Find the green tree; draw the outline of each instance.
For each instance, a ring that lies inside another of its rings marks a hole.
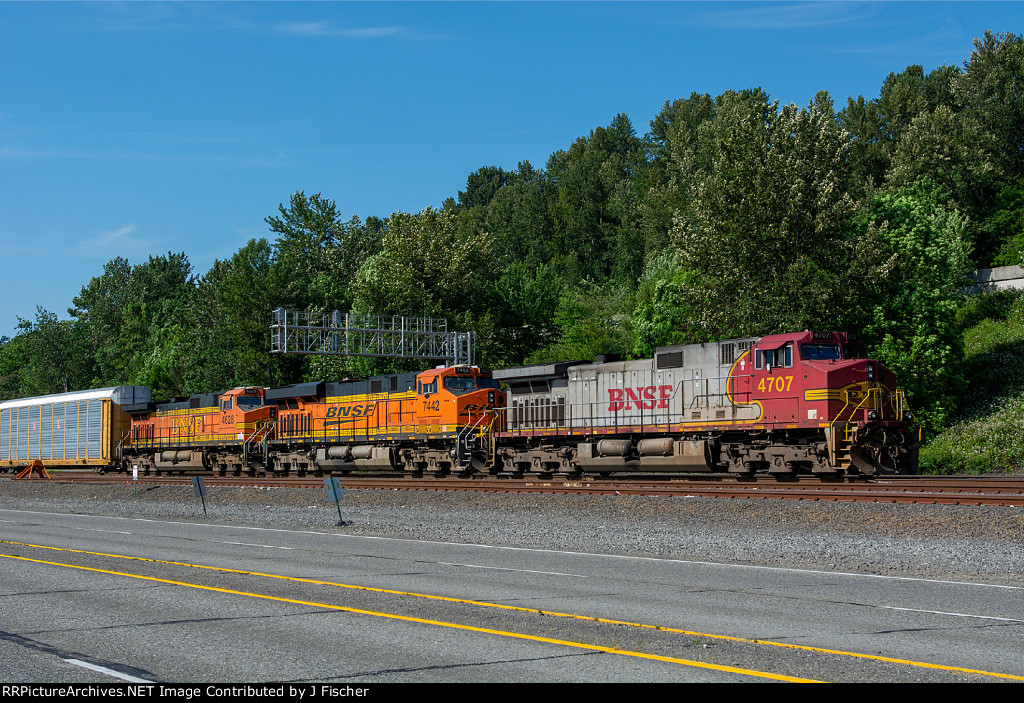
[[[462,208],[470,208],[475,207],[486,208],[491,202],[499,190],[510,182],[512,175],[497,166],[490,166],[481,168],[468,176],[466,190],[458,192],[458,206]]]
[[[43,395],[81,390],[88,387],[88,377],[82,375],[83,361],[87,358],[81,327],[68,320],[59,320],[56,315],[38,306],[34,320],[19,318],[18,346],[22,346],[24,365],[18,372],[18,392],[24,396]]]
[[[265,221],[278,236],[275,242],[276,276],[281,285],[277,295],[279,305],[294,309],[346,309],[352,302],[351,282],[361,265],[378,250],[379,233],[355,217],[344,223],[336,204],[318,194],[308,197],[301,191],[291,195],[288,208],[279,204],[280,217],[270,216]]]
[[[637,251],[639,212],[632,180],[644,164],[645,157],[643,145],[625,114],[618,114],[606,128],[597,127],[588,137],[577,139],[568,150],[555,152],[548,160],[546,172],[554,188],[554,195],[549,207],[554,226],[554,242],[559,255],[554,261],[561,275],[572,283],[587,278],[600,282],[610,277],[620,280],[638,276],[644,260],[642,247]]]
[[[995,257],[993,263],[997,266],[1024,265],[1024,177],[1016,182],[1005,185],[995,199],[995,211],[985,223],[986,240],[999,243],[999,252]]]
[[[428,208],[419,214],[395,213],[387,221],[380,252],[369,258],[358,271],[354,281],[356,310],[377,314],[422,315],[452,316],[465,322],[484,312],[488,302],[484,295],[495,272],[492,240],[488,235],[474,233],[472,229],[460,226],[460,215],[454,211]]]
[[[591,360],[600,354],[628,355],[633,347],[633,340],[629,324],[630,296],[628,287],[623,285],[609,285],[601,286],[591,281],[584,281],[576,285],[565,288],[553,317],[559,333],[558,341],[531,354],[527,363],[544,363],[575,360]]]
[[[761,334],[820,326],[834,327],[848,308],[846,259],[850,256],[849,220],[856,208],[847,191],[847,138],[837,124],[829,96],[821,92],[804,111],[791,104],[780,109],[761,90],[720,95],[714,122],[715,154],[709,171],[699,176],[691,189],[690,206],[678,213],[671,234],[683,267],[689,272],[688,285],[682,292],[682,304],[692,312],[691,326],[705,339]]]
[[[689,208],[695,181],[712,170],[716,149],[714,126],[716,103],[709,95],[693,92],[689,98],[667,101],[650,124],[651,130],[646,138],[651,158],[647,190],[642,203],[642,228],[645,234],[645,248],[649,258],[658,256],[670,246],[669,234],[676,213]]]
[[[888,184],[896,189],[906,187],[922,179],[927,179],[945,188],[963,209],[973,208],[991,195],[996,185],[997,171],[992,156],[993,142],[974,117],[963,113],[957,114],[949,106],[939,106],[933,111],[921,113],[911,122],[895,149],[887,179]]]
[[[967,107],[967,111],[981,124],[985,132],[993,136],[997,144],[994,151],[1000,171],[1013,179],[1024,177],[1024,38],[1012,33],[1003,34],[986,31],[983,37],[974,40],[974,50],[954,86],[957,99]]]
[[[102,275],[93,278],[82,288],[79,296],[73,298],[73,306],[67,312],[84,327],[86,340],[94,365],[92,372],[92,386],[103,386],[125,383],[128,377],[127,362],[118,345],[124,320],[125,311],[133,295],[130,285],[131,265],[126,259],[118,257],[105,264]]]
[[[74,299],[69,311],[81,329],[93,362],[90,368],[92,386],[145,383],[151,372],[144,370],[149,360],[170,353],[163,345],[172,343],[167,335],[159,333],[166,325],[179,324],[188,307],[190,296],[194,290],[190,264],[185,254],[169,252],[166,256],[150,257],[146,262],[132,266],[123,258],[116,258],[107,263],[101,276],[93,278]],[[165,341],[157,344],[157,335]]]
[[[953,84],[960,72],[954,67],[941,66],[926,75],[920,65],[908,66],[902,73],[890,73],[882,84],[879,99],[866,101],[862,95],[855,100],[849,97],[847,106],[837,117],[850,136],[850,159],[855,179],[853,186],[858,196],[883,184],[896,147],[906,130],[919,115],[943,106],[959,113],[959,106],[953,94]]]
[[[278,376],[290,376],[298,372],[299,361],[291,360],[271,360],[269,346],[271,312],[276,304],[277,282],[273,248],[266,239],[251,239],[228,260],[217,260],[206,274],[198,279],[193,312],[195,327],[202,341],[198,346],[198,363],[194,373],[190,375],[190,387],[198,389],[226,389],[247,385],[268,385],[286,382],[280,378],[274,378],[275,363],[290,364],[287,373],[283,371]]]
[[[554,237],[555,225],[550,213],[550,203],[554,197],[554,187],[543,171],[535,168],[527,161],[523,161],[509,178],[508,184],[496,191],[486,210],[483,229],[493,237],[495,254],[500,266],[506,266],[519,262],[534,268],[556,261],[561,255]]]
[[[0,400],[16,399],[30,395],[23,391],[22,375],[32,362],[27,336],[17,334],[13,339],[5,336],[0,337]]]
[[[650,358],[658,346],[701,342],[700,333],[691,329],[690,320],[693,312],[687,306],[684,299],[691,277],[688,271],[681,265],[678,255],[673,251],[667,251],[649,261],[639,282],[634,297],[634,306],[631,316],[634,341],[633,355],[638,358]]]
[[[530,354],[554,342],[558,334],[555,318],[561,295],[561,282],[552,265],[542,264],[536,267],[517,262],[507,267],[495,283],[493,292],[489,297],[493,302],[488,313],[487,328],[493,332],[480,340],[484,355],[489,365],[501,367],[521,364]]]
[[[863,330],[874,355],[894,371],[911,394],[912,402],[933,429],[944,427],[956,405],[956,396],[963,391],[963,344],[956,316],[969,269],[968,220],[938,187],[926,180],[906,188],[882,194],[873,200],[862,221],[868,236],[885,246],[871,284],[872,318]]]
[[[972,184],[973,201],[960,200],[959,191],[953,191],[972,218],[975,228],[975,263],[980,266],[1019,264],[1021,230],[1019,226],[1021,209],[1018,195],[1024,182],[1024,38],[1010,33],[1000,34],[987,31],[983,37],[974,41],[974,50],[954,86],[957,98],[964,106],[964,118],[976,123],[985,136],[985,147],[992,171],[987,178]]]

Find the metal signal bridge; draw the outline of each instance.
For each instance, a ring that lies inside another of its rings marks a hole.
[[[448,331],[448,321],[442,318],[364,315],[344,313],[336,310],[331,313],[292,311],[278,308],[274,310],[271,328],[271,353],[305,354],[441,360],[450,365],[471,365],[475,362],[476,333]]]

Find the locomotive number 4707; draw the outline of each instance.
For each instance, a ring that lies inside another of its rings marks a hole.
[[[763,393],[778,392],[788,392],[792,384],[793,376],[777,376],[773,377],[762,378],[759,382],[757,387],[759,391]]]

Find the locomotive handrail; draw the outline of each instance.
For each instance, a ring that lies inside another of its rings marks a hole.
[[[252,434],[243,441],[242,452],[243,465],[248,467],[249,453],[249,447],[256,445],[261,446],[264,462],[268,459],[267,443],[270,430],[275,426],[276,422],[273,418],[266,420],[256,420]],[[257,435],[261,435],[258,441],[257,440]],[[260,425],[261,422],[265,424]]]
[[[464,436],[467,437],[475,433],[478,440],[486,440],[486,448],[488,459],[488,463],[492,466],[495,456],[495,451],[493,439],[493,426],[497,416],[489,412],[484,412],[474,422],[463,425],[457,434],[457,446],[456,451],[458,452]],[[471,464],[472,455],[471,450],[467,458]],[[490,421],[485,423],[490,417]]]
[[[897,419],[902,420],[909,410],[903,389],[898,388],[891,392],[880,386],[867,388],[862,398],[854,404],[856,397],[851,394],[851,389],[842,389],[844,405],[829,425],[834,445],[831,449],[833,456],[833,460],[837,460],[841,450],[838,445],[837,432],[842,422],[842,442],[846,445],[851,445],[854,439],[854,434],[858,426],[854,421],[855,415],[860,411],[869,407],[880,412],[886,403],[895,406]],[[918,423],[918,441],[920,441],[921,433],[920,423]]]

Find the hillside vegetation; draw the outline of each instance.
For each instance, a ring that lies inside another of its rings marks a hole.
[[[938,473],[982,473],[990,471],[1012,472],[1024,465],[1024,294],[1015,292],[986,295],[966,301],[958,316],[965,325],[965,375],[967,382],[960,419],[929,443],[921,452],[922,471]]]

